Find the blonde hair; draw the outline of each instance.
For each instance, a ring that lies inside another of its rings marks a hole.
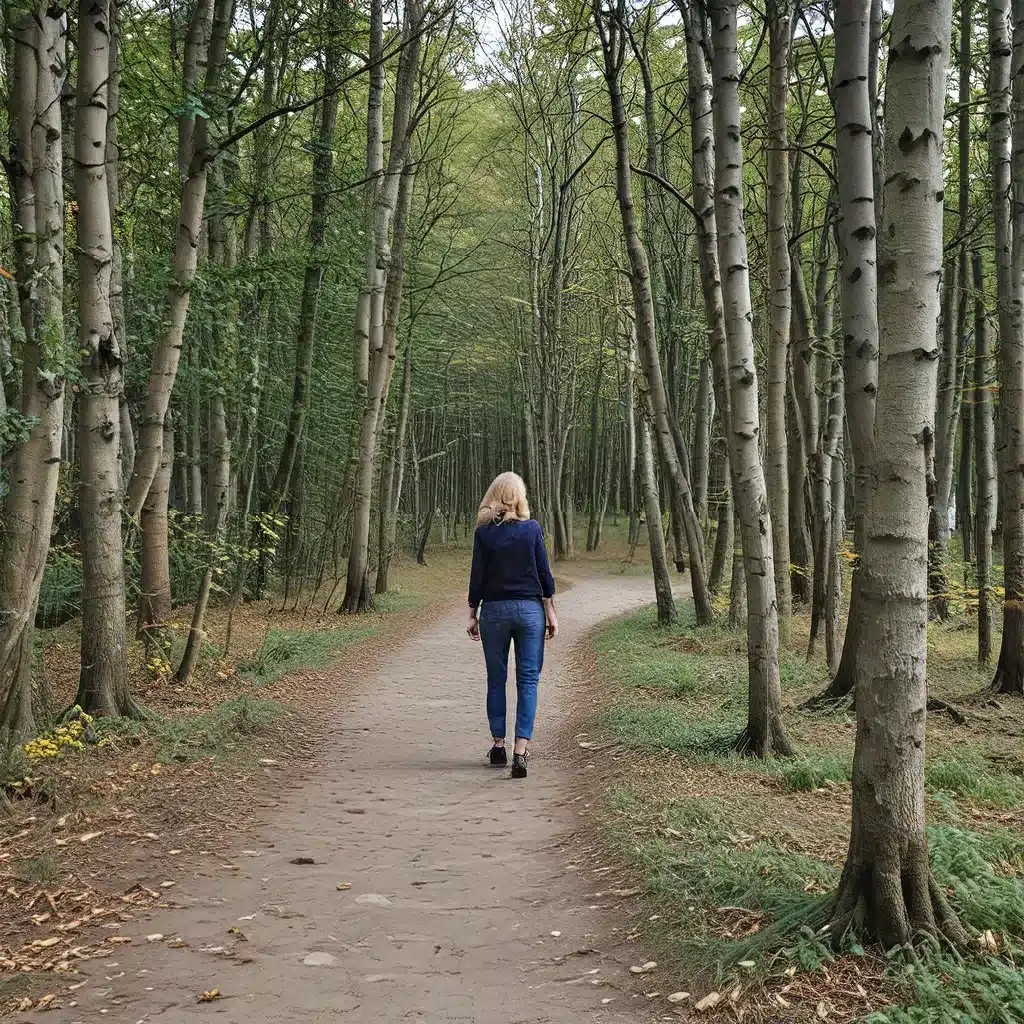
[[[499,520],[503,521],[510,520],[526,521],[531,518],[525,482],[517,473],[505,472],[496,477],[489,487],[479,507],[477,521],[478,526]]]

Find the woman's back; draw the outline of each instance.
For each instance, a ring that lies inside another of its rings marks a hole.
[[[506,519],[481,525],[476,529],[469,598],[471,606],[477,606],[480,602],[506,600],[540,600],[551,597],[555,591],[540,524],[534,520],[525,521]]]

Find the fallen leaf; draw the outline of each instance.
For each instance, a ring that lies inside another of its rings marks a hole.
[[[690,993],[684,991],[680,991],[671,994],[667,997],[668,1003],[679,1003],[689,998]]]
[[[640,966],[634,965],[629,968],[630,973],[637,975],[646,974],[653,970],[658,966],[656,962],[650,961]]]
[[[738,961],[738,966],[749,969],[756,967],[756,962],[749,960]]]
[[[109,936],[106,941],[111,944],[131,944],[133,940],[131,937],[125,936]]]
[[[695,1004],[695,1009],[699,1012],[704,1012],[715,1008],[722,1001],[722,995],[718,992],[711,992]]]
[[[45,939],[36,940],[31,943],[32,947],[40,949],[50,948],[58,944],[61,940],[59,936],[55,936]]]
[[[31,920],[36,924],[40,925],[50,919],[51,915],[49,912],[46,913],[32,916]]]
[[[86,833],[78,837],[78,841],[81,843],[87,843],[99,837],[103,834],[101,831]]]
[[[339,883],[337,886],[337,891],[346,891],[352,888],[352,883]]]
[[[293,865],[305,866],[307,865],[315,865],[315,860],[310,857],[301,856],[293,859],[289,862]]]
[[[819,1019],[827,1019],[829,1015],[829,1011],[824,1001],[820,1001],[817,1005],[816,1010],[816,1014]]]
[[[388,907],[392,905],[390,899],[382,895],[373,893],[368,893],[357,896],[355,902],[361,904]]]
[[[624,898],[631,897],[637,895],[641,892],[641,888],[631,888],[627,889],[619,889],[611,890],[611,895],[612,895]]]
[[[203,992],[198,997],[197,1002],[202,1003],[211,1002],[221,998],[221,994],[217,987]]]
[[[33,1007],[33,1001],[29,998],[26,997],[21,999],[16,1006],[16,1010],[19,1012],[27,1011]]]
[[[336,962],[335,957],[328,953],[322,952],[313,952],[304,957],[303,964],[306,966],[333,966]]]
[[[38,1011],[48,1009],[55,999],[57,997],[53,994],[48,994],[44,996],[36,1003],[34,1008]]]
[[[246,936],[240,929],[236,927],[229,928],[229,934],[233,935],[237,939],[240,941],[248,941]]]
[[[555,938],[561,937],[562,933],[559,931],[555,930],[550,932],[551,937],[557,937]]]

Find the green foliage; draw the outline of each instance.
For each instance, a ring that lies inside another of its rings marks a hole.
[[[819,749],[809,747],[806,751],[791,759],[778,761],[773,765],[788,790],[813,790],[821,788],[830,783],[845,783],[850,781],[852,774],[852,758],[826,754]]]
[[[929,830],[929,844],[933,869],[939,882],[951,890],[951,901],[963,923],[981,931],[988,929],[1024,937],[1024,883],[1013,873],[1024,871],[1024,837],[1015,831],[1003,830],[979,833],[953,827],[934,827]]]
[[[926,785],[931,790],[948,792],[963,798],[969,798],[1001,808],[1014,808],[1024,804],[1024,779],[1010,773],[994,771],[979,753],[968,749],[959,753],[955,756],[939,758],[928,762],[926,766]]]
[[[239,672],[256,685],[265,685],[275,682],[290,672],[303,668],[324,666],[341,651],[367,637],[374,635],[377,631],[369,627],[354,627],[347,629],[317,632],[307,632],[278,629],[270,630],[260,648],[251,659],[239,666]]]
[[[165,719],[153,718],[146,723],[146,727],[157,741],[160,759],[166,762],[195,760],[210,757],[223,757],[236,751],[245,739],[266,734],[278,722],[286,710],[278,703],[244,695],[226,701],[211,711],[197,716],[179,715]]]
[[[40,591],[36,622],[42,628],[49,628],[63,623],[80,611],[82,580],[82,561],[76,550],[69,545],[63,545],[49,550]]]
[[[701,757],[724,757],[734,744],[742,725],[739,720],[711,721],[697,721],[683,712],[657,704],[623,704],[615,704],[604,716],[604,724],[620,742],[637,749],[651,751],[668,750],[678,754]]]
[[[860,1018],[859,1024],[1021,1024],[1024,1020],[1024,975],[1013,961],[991,956],[961,957],[949,952],[930,947],[920,954],[907,958],[902,950],[890,957],[894,976],[910,989],[911,998],[904,1005],[888,1007]]]

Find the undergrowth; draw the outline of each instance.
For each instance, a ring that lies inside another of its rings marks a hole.
[[[249,660],[239,665],[238,670],[242,676],[257,685],[266,685],[276,682],[287,674],[301,668],[322,667],[328,664],[331,659],[346,648],[376,633],[372,627],[330,631],[308,632],[280,629],[273,629],[269,631],[262,645]]]
[[[617,849],[641,875],[656,934],[647,936],[682,973],[725,991],[736,984],[766,992],[800,972],[856,970],[872,990],[874,1009],[858,1019],[866,1024],[1024,1024],[1024,976],[1017,967],[1024,945],[1024,835],[992,823],[1024,808],[1024,751],[1000,743],[994,754],[946,720],[931,720],[926,776],[932,868],[954,909],[979,944],[959,952],[927,946],[882,957],[848,937],[838,953],[818,933],[828,918],[842,863],[848,827],[854,728],[848,707],[824,715],[796,710],[826,681],[825,666],[788,652],[781,665],[786,722],[798,753],[794,758],[760,761],[736,755],[732,745],[745,721],[747,671],[744,636],[719,625],[697,629],[688,613],[676,627],[659,628],[652,610],[615,623],[594,640],[600,669],[614,690],[601,722],[623,748],[643,754],[643,761],[620,757],[624,777],[608,798]],[[947,682],[964,671],[943,634],[929,662],[929,674]],[[632,768],[635,764],[662,765],[665,771],[639,770],[640,789],[630,785]],[[813,1004],[806,1015],[785,1019],[816,1020]],[[690,785],[705,794],[679,797]],[[964,674],[963,687],[973,686],[973,674]]]

